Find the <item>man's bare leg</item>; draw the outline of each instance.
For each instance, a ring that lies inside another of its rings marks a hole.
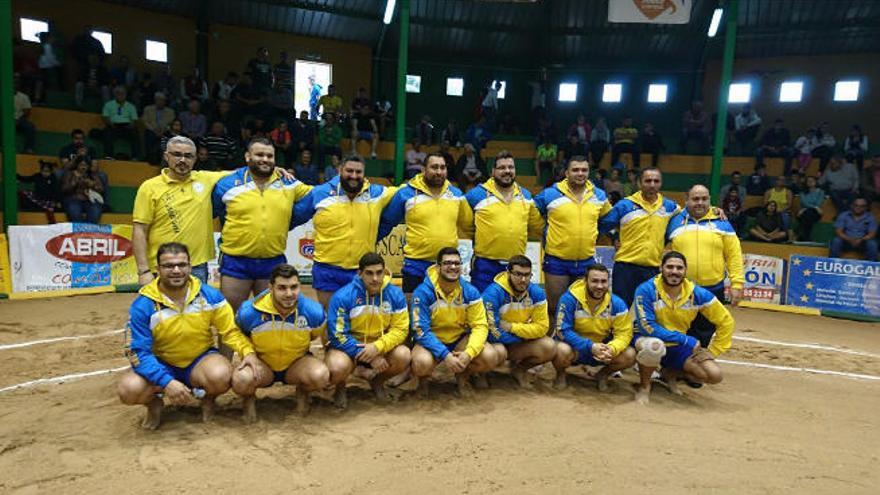
[[[552,335],[556,328],[556,312],[558,302],[562,295],[568,288],[571,282],[571,278],[566,275],[556,275],[545,273],[545,289],[547,298],[550,324],[548,335]]]
[[[527,374],[528,369],[533,367],[553,360],[556,353],[556,342],[551,338],[546,336],[541,338],[511,345],[509,347],[509,358],[511,362],[511,374],[516,380],[520,387],[530,387]]]
[[[648,405],[651,391],[651,377],[653,373],[657,368],[655,367],[648,367],[640,364],[639,369],[639,373],[640,383],[637,387],[635,397],[636,402],[643,405]]]
[[[257,380],[252,369],[248,368],[240,370],[234,370],[232,376],[232,388],[235,393],[242,397],[242,419],[247,424],[256,422],[257,418],[255,393],[257,389],[270,386],[273,380],[273,372],[270,367],[260,360],[258,364],[261,380]]]
[[[385,382],[393,377],[400,375],[409,368],[411,359],[411,353],[410,349],[403,345],[399,345],[384,355],[389,365],[388,369],[381,373],[376,374],[369,382],[372,389],[378,401],[383,402],[389,402],[391,399],[385,388]]]
[[[153,430],[157,429],[161,421],[161,416],[164,405],[163,400],[155,395],[161,391],[161,388],[153,385],[145,379],[132,371],[128,371],[121,378],[117,388],[117,392],[121,402],[127,405],[144,405],[146,408],[146,414],[141,424],[141,427],[148,430]]]
[[[683,367],[683,371],[685,378],[698,383],[711,384],[719,384],[723,379],[723,375],[719,367],[712,357],[706,357],[707,351],[699,356],[695,355],[686,360]]]
[[[556,351],[553,359],[553,363],[556,373],[554,384],[554,388],[557,390],[564,390],[567,386],[566,369],[571,366],[575,358],[575,353],[571,346],[564,342],[556,342]]]
[[[319,302],[324,308],[326,310],[328,307],[330,298],[332,297],[333,293],[328,291],[316,290],[316,295]]]
[[[412,373],[418,381],[418,385],[417,392],[420,398],[428,398],[428,388],[429,378],[433,372],[437,364],[432,354],[426,349],[420,345],[416,344],[411,351],[411,367]]]
[[[329,371],[329,386],[335,386],[333,401],[335,406],[340,409],[347,409],[346,380],[355,367],[354,361],[345,353],[336,349],[329,349],[326,354],[325,363]]]
[[[479,354],[473,358],[467,367],[463,372],[456,375],[458,395],[462,397],[470,397],[474,395],[469,382],[470,375],[489,372],[497,366],[499,361],[499,351],[495,349],[495,345],[487,343]],[[457,352],[460,347],[462,351],[467,345],[467,340],[463,339],[456,348]]]
[[[679,396],[683,394],[678,382],[683,375],[683,371],[667,368],[662,368],[660,371],[661,377],[667,386],[671,394]]]
[[[310,393],[314,391],[326,388],[330,382],[330,371],[326,364],[314,356],[309,355],[305,355],[295,361],[287,370],[285,374],[285,382],[296,386],[297,413],[302,416],[306,415],[309,411],[310,407]]]
[[[215,398],[229,390],[231,386],[232,372],[232,366],[228,359],[219,354],[209,354],[201,359],[193,369],[190,378],[190,382],[194,388],[202,388],[205,392],[205,396],[201,401],[203,422],[207,422],[213,419]]]
[[[255,284],[254,280],[245,280],[239,279],[225,275],[221,275],[220,288],[221,292],[232,308],[235,314],[240,307],[249,297]],[[228,360],[232,360],[234,351],[221,342],[218,345],[221,354]]]
[[[608,390],[608,378],[612,373],[632,367],[635,363],[636,355],[635,348],[628,347],[611,360],[609,364],[600,369],[595,376],[597,383],[597,387],[600,392],[604,392]]]

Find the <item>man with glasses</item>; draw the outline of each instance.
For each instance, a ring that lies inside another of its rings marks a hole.
[[[850,250],[864,253],[867,261],[878,261],[877,221],[868,210],[868,201],[861,197],[854,200],[850,211],[846,211],[840,214],[835,222],[836,235],[830,244],[830,251],[829,256],[835,258],[840,257],[841,251]]]
[[[547,335],[549,330],[549,320],[545,293],[539,285],[531,282],[532,272],[532,262],[524,255],[514,255],[507,263],[506,273],[500,273],[495,276],[494,281],[483,293],[482,297],[486,310],[489,328],[488,341],[502,357],[498,359],[502,362],[508,356],[511,362],[511,374],[522,388],[528,386],[527,371],[531,368],[552,360],[556,353],[556,342]]]

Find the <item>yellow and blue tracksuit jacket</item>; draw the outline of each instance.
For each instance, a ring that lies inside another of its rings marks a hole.
[[[550,327],[547,302],[545,292],[538,284],[530,283],[525,293],[520,296],[516,295],[509,282],[507,271],[497,274],[493,283],[487,287],[482,296],[486,312],[489,331],[488,336],[489,342],[509,345],[540,338],[546,336]],[[509,322],[512,328],[509,332],[501,328],[501,321]]]
[[[697,314],[701,314],[716,326],[716,331],[708,349],[716,357],[730,349],[734,327],[734,320],[722,303],[710,292],[686,279],[682,281],[680,297],[673,302],[663,289],[662,274],[642,284],[636,289],[633,307],[637,337],[655,337],[665,342],[667,346],[682,345],[692,347],[697,343],[696,339],[686,334]]]
[[[744,274],[743,259],[740,242],[732,225],[727,221],[722,220],[710,209],[705,216],[699,219],[693,218],[686,209],[674,217],[669,224],[666,233],[666,239],[672,249],[685,255],[688,262],[688,277],[701,287],[712,287],[724,282],[725,274],[730,278],[732,289],[742,289],[744,282]]]
[[[295,179],[289,180],[282,177],[275,171],[262,192],[253,179],[248,167],[241,167],[231,174],[219,180],[215,186],[212,195],[214,217],[220,217],[222,228],[220,246],[221,252],[228,255],[255,258],[270,258],[284,254],[288,231],[292,229],[291,222],[294,204],[299,201],[310,191],[311,187]]]
[[[186,368],[198,357],[214,346],[214,339],[211,327],[215,328],[219,334],[222,342],[243,357],[254,352],[252,344],[235,325],[232,308],[217,289],[202,283],[196,277],[191,277],[184,307],[180,308],[159,290],[158,278],[141,288],[138,296],[131,305],[127,331],[131,335],[127,353],[134,371],[153,384],[164,388],[173,378],[159,361],[178,368]]]
[[[340,184],[340,178],[337,176],[326,183],[316,187],[301,201],[297,202],[294,211],[294,225],[300,225],[312,218],[315,231],[314,248],[314,261],[347,269],[356,269],[360,259],[364,254],[375,251],[377,240],[385,236],[377,237],[381,214],[393,196],[396,188],[373,184],[366,180],[361,191],[351,200]]]
[[[355,277],[352,282],[338,290],[330,300],[328,308],[329,327],[328,336],[331,347],[343,351],[353,360],[362,349],[359,344],[373,343],[381,354],[385,354],[404,342],[409,333],[409,316],[407,310],[406,299],[401,289],[391,283],[391,276],[389,272],[385,277],[382,287],[378,295],[369,295],[361,277]]]
[[[326,316],[320,303],[300,295],[294,311],[285,317],[275,308],[271,292],[267,289],[253,299],[244,302],[236,315],[236,323],[243,333],[249,337],[259,358],[263,361],[274,371],[279,372],[288,369],[292,363],[307,353],[312,340],[321,336],[326,328]]]
[[[417,260],[434,260],[442,247],[458,246],[459,230],[465,237],[473,225],[473,214],[463,193],[446,181],[439,195],[435,198],[424,181],[423,175],[419,174],[398,190],[382,215],[379,230],[379,237],[383,238],[398,224],[405,220],[406,228],[404,254],[405,258]]]
[[[598,236],[598,221],[612,209],[604,191],[587,182],[583,200],[579,202],[570,189],[567,178],[545,189],[535,197],[535,204],[547,224],[544,236],[544,249],[546,254],[565,260],[582,260],[592,257],[595,253],[596,240]]]
[[[659,195],[653,204],[642,198],[642,193],[639,191],[617,202],[600,222],[600,229],[604,232],[615,228],[619,229],[620,248],[616,250],[614,261],[649,267],[659,267],[665,244],[665,236],[670,219],[681,210],[674,201]]]
[[[593,313],[588,303],[587,285],[584,279],[579,279],[571,285],[559,300],[557,311],[557,338],[568,344],[580,355],[591,356],[593,344],[606,342],[612,349],[615,357],[630,345],[633,335],[633,323],[626,304],[622,299],[608,291]]]
[[[461,280],[452,294],[445,294],[439,287],[439,270],[435,264],[427,269],[427,276],[422,284],[415,289],[412,298],[411,317],[414,341],[429,351],[439,361],[444,359],[450,351],[446,344],[454,344],[466,334],[470,333],[465,351],[472,359],[480,354],[486,342],[488,330],[486,312],[479,291],[467,281]]]
[[[543,229],[543,218],[535,206],[534,201],[529,191],[522,188],[517,184],[513,184],[513,195],[510,202],[505,201],[504,197],[498,190],[494,178],[491,178],[471,190],[465,196],[474,216],[474,226],[469,229],[467,237],[474,237],[474,252],[476,256],[489,259],[505,261],[515,255],[524,253],[529,236],[539,238]]]

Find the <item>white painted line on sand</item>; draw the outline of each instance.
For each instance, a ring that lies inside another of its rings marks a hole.
[[[784,371],[792,371],[845,377],[849,378],[865,380],[880,380],[880,376],[860,374],[828,370],[822,370],[809,368],[784,366],[747,362],[727,360],[717,359],[718,363],[735,365]]]
[[[43,378],[22,383],[5,387],[0,389],[0,393],[2,393],[24,388],[45,384],[60,383],[78,380],[89,377],[118,372],[131,368],[131,365],[115,368],[79,373],[49,378]]]
[[[27,347],[41,344],[45,344],[66,341],[94,338],[121,333],[126,330],[123,328],[95,334],[59,337],[11,344],[0,345],[0,351],[5,350]]]
[[[742,341],[799,348],[831,351],[836,352],[867,357],[880,358],[880,355],[871,353],[846,349],[818,344],[800,343],[785,342],[781,341],[763,339],[751,337],[739,336],[734,335],[733,339]]]

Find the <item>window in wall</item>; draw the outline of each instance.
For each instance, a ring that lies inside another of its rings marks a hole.
[[[779,98],[779,102],[798,102],[802,101],[803,85],[803,81],[785,81],[780,85]]]
[[[647,102],[652,103],[663,103],[667,102],[668,90],[668,84],[650,84],[648,90]]]
[[[168,63],[167,43],[148,39],[145,43],[146,51],[146,58],[148,61],[152,61],[164,63]]]
[[[605,83],[603,87],[602,101],[606,103],[619,103],[622,98],[622,84],[618,83]]]
[[[106,54],[112,54],[112,33],[97,30],[93,30],[91,34],[93,38],[94,38],[101,42],[102,45]]]
[[[729,85],[728,102],[730,103],[749,103],[751,98],[751,83],[733,83]]]
[[[320,119],[317,104],[319,98],[327,93],[327,88],[332,82],[332,64],[300,60],[295,60],[294,107],[297,111],[308,111],[312,120]]]
[[[405,89],[407,93],[420,93],[421,76],[417,75],[412,75],[406,74]]]
[[[834,101],[845,102],[849,102],[858,101],[860,85],[860,80],[842,80],[835,83]]]
[[[463,78],[447,78],[446,92],[447,96],[463,96],[463,92],[464,82]]]
[[[39,35],[40,33],[49,31],[49,27],[47,22],[28,18],[20,18],[20,35],[22,40],[39,43],[40,42]]]
[[[577,101],[577,97],[578,83],[560,83],[559,88],[559,92],[558,101],[563,102],[573,102]]]
[[[492,82],[493,88],[497,82],[501,82],[501,86],[498,91],[497,98],[500,99],[505,99],[506,93],[506,81],[502,81],[494,80]]]

